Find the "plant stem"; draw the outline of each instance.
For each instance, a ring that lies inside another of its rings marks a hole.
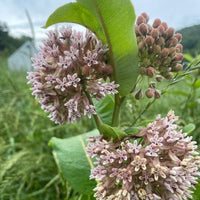
[[[94,119],[98,130],[100,131],[100,127],[102,123],[101,119],[100,118],[97,114],[93,114]],[[87,97],[90,104],[90,105],[94,105],[93,104],[91,97],[87,91],[85,90],[84,89],[85,94]]]

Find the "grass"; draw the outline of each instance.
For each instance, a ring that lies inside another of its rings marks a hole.
[[[1,73],[0,83],[0,136],[0,200],[36,200],[75,200],[81,197],[77,194],[76,194],[59,175],[58,171],[51,152],[51,148],[48,146],[48,142],[52,136],[64,138],[83,133],[93,128],[93,124],[88,124],[85,119],[77,124],[64,125],[60,126],[56,125],[47,118],[47,114],[41,110],[40,106],[31,94],[29,89],[30,85],[27,85],[26,72],[22,71],[10,71],[7,66],[6,59],[0,59],[0,75]]]

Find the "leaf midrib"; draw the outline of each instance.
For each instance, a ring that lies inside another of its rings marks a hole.
[[[101,23],[106,37],[109,49],[110,58],[111,60],[111,64],[113,68],[113,72],[115,84],[118,84],[118,78],[116,68],[116,64],[114,58],[113,52],[112,50],[112,46],[109,36],[106,26],[103,19],[102,15],[100,11],[96,0],[92,0],[94,4],[97,11],[97,13],[99,17]]]

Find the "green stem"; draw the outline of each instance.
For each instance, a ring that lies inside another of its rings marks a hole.
[[[100,126],[103,124],[100,118],[97,114],[93,114],[94,119],[98,130],[100,131]],[[90,105],[94,105],[93,104],[92,100],[88,92],[84,90],[85,94],[87,97],[90,104]]]

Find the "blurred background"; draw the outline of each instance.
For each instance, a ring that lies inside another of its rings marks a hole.
[[[76,124],[57,126],[47,118],[47,114],[43,112],[35,99],[31,96],[31,92],[27,84],[26,73],[31,70],[31,58],[37,51],[39,46],[44,38],[47,31],[56,27],[53,26],[47,29],[40,28],[45,25],[45,23],[48,17],[55,9],[64,4],[73,1],[63,0],[42,0],[38,1],[30,0],[0,0],[0,200],[68,200],[85,199],[82,196],[74,192],[60,174],[54,161],[48,142],[52,136],[64,138],[83,133],[94,128],[93,123],[85,119]],[[184,47],[185,62],[189,63],[194,59],[198,59],[200,54],[200,0],[170,0],[166,1],[156,0],[132,0],[136,11],[136,15],[146,12],[150,17],[150,24],[156,17],[167,22],[169,26],[174,27],[176,31],[182,33],[183,37],[182,43]],[[183,126],[189,123],[195,124],[195,128],[192,134],[195,140],[199,143],[200,125],[200,87],[199,70],[196,70],[173,88],[167,92],[142,115],[138,122],[148,119],[152,119],[159,113],[165,115],[169,109],[175,110],[176,114],[181,116],[182,120],[180,122]],[[143,111],[144,105],[148,105],[149,101],[145,99],[137,103],[132,95],[130,96],[124,105],[126,109],[122,109],[122,123],[126,124],[127,120],[134,122],[139,114]],[[76,28],[81,29],[81,27],[76,25]]]

